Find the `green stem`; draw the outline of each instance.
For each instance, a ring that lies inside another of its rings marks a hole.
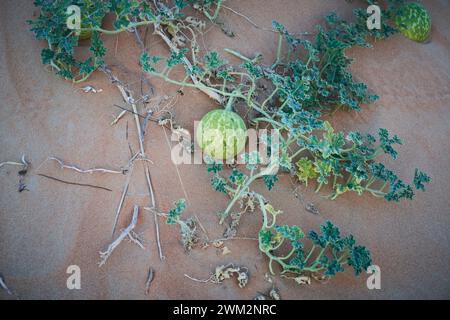
[[[217,3],[216,8],[213,15],[211,17],[211,14],[205,9],[202,10],[206,17],[212,21],[214,22],[217,18],[221,8],[222,2],[224,0],[218,0]]]
[[[236,51],[231,49],[226,48],[223,50],[247,62],[252,62],[252,60],[250,58],[246,57],[240,53]]]
[[[219,224],[223,224],[223,223],[225,219],[229,214],[232,208],[237,201],[241,198],[243,194],[249,187],[253,181],[262,176],[261,172],[249,178],[239,191],[233,198],[228,205],[219,222]]]
[[[293,159],[302,152],[308,148],[302,148],[300,149],[294,153],[294,154],[290,156],[291,162],[292,160]]]
[[[119,29],[113,30],[107,30],[99,27],[89,28],[81,28],[78,30],[83,31],[97,31],[108,35],[112,35],[120,33],[129,29],[150,24],[155,23],[155,21],[151,21],[146,20],[138,22],[132,23],[131,23],[127,26]]]
[[[310,251],[303,262],[305,264],[306,264],[312,255],[316,247],[317,246],[313,245]]]
[[[278,42],[276,58],[275,62],[272,67],[273,68],[277,66],[280,62],[281,58],[281,54],[283,41],[283,34],[280,33],[278,38]]]

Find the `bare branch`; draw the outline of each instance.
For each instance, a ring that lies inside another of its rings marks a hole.
[[[14,297],[19,298],[17,294],[10,290],[6,284],[6,282],[1,274],[0,275],[0,287],[7,292],[7,294],[11,295],[12,296],[16,296]]]
[[[88,184],[84,184],[80,183],[72,182],[60,179],[50,176],[43,174],[36,174],[39,176],[56,181],[67,184],[72,185],[88,187],[105,190],[110,192],[113,190],[108,188],[100,186]]]
[[[112,231],[112,238],[114,235],[115,231],[118,221],[120,214],[128,189],[132,173],[133,167],[132,161],[134,160],[132,157],[129,168],[130,168],[127,177],[126,182],[125,182],[123,190],[118,206],[116,210],[116,214]]]
[[[75,165],[65,164],[63,161],[56,157],[49,157],[48,160],[52,160],[58,162],[62,169],[64,169],[64,168],[73,170],[79,173],[89,173],[91,174],[97,172],[102,173],[123,174],[124,174],[124,170],[114,170],[101,168],[97,168],[83,169]]]
[[[133,211],[133,213],[131,221],[128,227],[122,231],[120,235],[108,246],[107,250],[102,252],[102,251],[99,252],[101,260],[99,263],[99,267],[103,266],[106,262],[115,249],[123,240],[127,238],[136,240],[135,236],[132,233],[132,232],[136,226],[139,212],[139,206],[135,204]],[[139,240],[140,245],[138,245],[142,248],[144,248],[142,244]],[[131,240],[134,242],[136,241]]]
[[[150,266],[148,273],[146,284],[146,295],[149,295],[150,287],[152,282],[154,278],[154,269],[151,267]]]
[[[7,165],[20,166],[24,167],[23,168],[22,170],[27,170],[27,169],[29,165],[26,160],[25,157],[25,155],[22,155],[21,162],[8,161],[0,163],[0,168]]]

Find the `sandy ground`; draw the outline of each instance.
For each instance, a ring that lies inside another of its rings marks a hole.
[[[40,166],[48,156],[55,156],[84,167],[98,166],[116,168],[124,165],[130,156],[125,136],[127,124],[133,149],[138,149],[133,118],[128,115],[115,126],[110,126],[111,118],[119,112],[112,104],[122,102],[117,89],[109,84],[102,73],[97,73],[86,83],[105,90],[98,94],[85,94],[45,70],[40,62],[41,44],[34,39],[25,21],[37,13],[30,1],[0,1],[0,161],[18,160],[24,153],[33,166],[25,180],[29,191],[17,192],[18,180],[17,167],[2,167],[0,173],[0,270],[10,288],[26,299],[186,299],[249,299],[271,287],[263,279],[268,262],[258,251],[256,241],[237,241],[226,244],[233,253],[223,257],[213,248],[193,250],[188,256],[179,244],[178,229],[161,224],[161,239],[166,261],[159,260],[156,244],[153,216],[143,211],[138,222],[137,231],[142,233],[146,246],[145,251],[127,242],[119,246],[104,267],[98,269],[99,253],[110,241],[115,212],[125,180],[123,175],[82,175],[58,168],[55,163],[47,162]],[[274,278],[283,298],[308,299],[450,298],[450,196],[450,21],[450,2],[446,0],[424,1],[433,16],[432,42],[419,45],[398,35],[376,44],[374,49],[355,49],[350,53],[356,60],[353,67],[355,75],[363,80],[382,98],[359,113],[338,113],[333,121],[339,129],[350,130],[358,128],[371,133],[383,126],[402,137],[405,143],[399,149],[399,159],[390,165],[408,182],[416,166],[432,175],[433,182],[425,193],[419,192],[414,201],[395,204],[372,198],[346,195],[335,201],[326,200],[309,190],[304,192],[305,201],[314,203],[320,209],[320,216],[306,212],[303,204],[293,196],[289,179],[282,180],[270,194],[257,185],[273,204],[286,212],[280,222],[301,225],[306,231],[329,219],[340,225],[344,233],[351,232],[372,251],[374,262],[382,268],[382,290],[367,290],[366,275],[354,278],[351,271],[341,274],[325,285],[317,283],[307,287],[300,287],[290,280]],[[334,9],[347,17],[352,8],[341,0],[251,0],[245,1],[229,0],[227,5],[248,15],[259,25],[269,27],[272,19],[278,20],[294,31],[313,31],[313,25],[321,21],[323,15]],[[208,175],[203,165],[182,165],[179,170],[189,205],[187,214],[197,214],[212,238],[220,237],[223,229],[217,225],[216,212],[224,208],[227,199],[210,188]],[[148,155],[153,162],[150,166],[158,206],[164,211],[177,199],[185,196],[176,169],[170,160],[170,150],[161,127],[150,123],[145,144]],[[225,10],[222,15],[238,35],[231,40],[215,27],[205,35],[205,42],[210,49],[236,48],[248,56],[259,50],[270,61],[276,48],[275,35],[254,28],[241,18]],[[122,77],[133,82],[140,76],[137,61],[139,50],[131,34],[106,39],[109,50],[108,63],[124,65]],[[242,290],[232,281],[219,285],[194,282],[184,277],[185,273],[197,278],[206,278],[216,265],[230,262],[247,266],[251,273],[250,284]],[[175,107],[177,121],[192,132],[194,121],[216,106],[200,92],[186,91]],[[137,164],[119,224],[120,229],[129,223],[133,204],[149,205],[141,166]],[[40,177],[35,173],[42,173],[73,181],[108,186],[113,192],[66,185]],[[261,217],[255,214],[245,216],[239,232],[241,236],[255,237]],[[81,267],[81,290],[66,289],[67,268],[70,264]],[[175,88],[150,78],[158,94],[172,94]],[[149,297],[144,294],[147,271],[150,266],[156,271]],[[163,45],[152,38],[154,52],[167,52]],[[0,290],[0,299],[12,298]]]

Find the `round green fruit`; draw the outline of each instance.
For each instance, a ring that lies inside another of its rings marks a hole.
[[[92,30],[84,30],[80,32],[79,36],[79,40],[89,40],[92,36]],[[82,17],[82,21],[81,26],[83,28],[91,28],[94,26],[89,21],[85,21],[88,19]],[[98,22],[101,24],[102,18],[98,18],[97,21]]]
[[[242,118],[235,112],[222,109],[218,109],[209,112],[203,117],[198,126],[196,134],[197,142],[204,153],[218,160],[224,160],[235,157],[238,154],[244,149],[247,137],[247,129]]]
[[[428,39],[431,29],[431,18],[428,12],[424,6],[418,3],[410,3],[400,9],[396,15],[395,22],[398,28],[402,34],[413,41],[422,42],[426,41]]]
[[[86,40],[90,39],[92,35],[92,31],[90,30],[84,30],[80,32],[79,37],[80,40]],[[90,26],[81,26],[84,28],[88,28]]]

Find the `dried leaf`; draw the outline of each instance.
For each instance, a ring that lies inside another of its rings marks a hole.
[[[272,288],[269,293],[269,296],[274,300],[281,300],[281,299],[278,289],[274,288]]]
[[[212,243],[215,248],[221,248],[224,244],[224,242],[220,240],[216,240]]]
[[[307,276],[299,276],[294,278],[295,282],[300,285],[310,285],[311,283],[311,278]]]

